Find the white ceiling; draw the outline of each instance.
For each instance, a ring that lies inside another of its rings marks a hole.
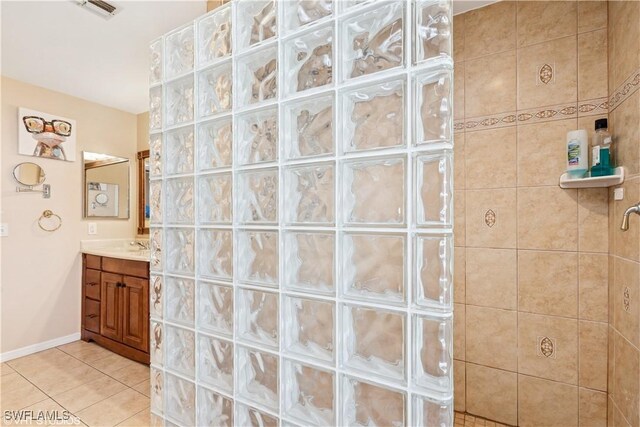
[[[206,0],[151,1],[113,0],[113,4],[122,8],[121,12],[109,20],[94,15],[70,0],[36,1],[0,1],[2,41],[1,49],[2,61],[2,75],[133,113],[148,111],[148,42],[206,12]]]

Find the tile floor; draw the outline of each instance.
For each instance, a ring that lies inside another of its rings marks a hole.
[[[492,421],[488,420],[468,414],[457,412],[455,412],[454,427],[507,427],[506,425]]]
[[[65,425],[59,420],[51,420],[49,424],[35,421],[28,423],[19,423],[11,417],[12,411],[24,410],[33,411],[34,415],[42,414],[49,415],[56,411],[58,416],[68,415],[67,425],[143,427],[149,425],[150,388],[148,367],[120,356],[94,344],[81,341],[71,343],[0,364],[0,407],[2,411],[2,425]]]

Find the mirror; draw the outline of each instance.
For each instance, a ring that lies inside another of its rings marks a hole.
[[[32,187],[41,184],[45,181],[45,174],[43,169],[38,165],[34,163],[30,162],[26,162],[18,164],[14,169],[13,174],[15,179],[21,184],[25,186]]]
[[[84,210],[83,214],[85,218],[100,218],[129,219],[130,179],[130,161],[126,158],[103,154],[88,152],[83,152],[84,176]]]
[[[149,157],[150,153],[148,149],[137,153],[138,165],[138,234],[149,234],[150,214],[149,189],[149,178],[150,164]]]

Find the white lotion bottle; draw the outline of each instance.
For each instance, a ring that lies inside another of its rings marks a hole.
[[[571,178],[581,178],[585,176],[588,170],[588,160],[589,156],[588,147],[588,131],[583,129],[567,132],[567,172]]]

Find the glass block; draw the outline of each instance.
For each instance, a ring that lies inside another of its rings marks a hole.
[[[334,295],[335,271],[335,242],[333,233],[297,232],[287,232],[284,237],[285,255],[284,263],[285,281],[285,286],[292,289],[307,292],[329,295]]]
[[[148,201],[149,211],[149,215],[145,214],[146,217],[148,217],[151,224],[158,224],[162,223],[162,183],[159,181],[149,181],[149,197]]]
[[[341,376],[342,420],[344,426],[356,426],[360,427],[379,426],[402,427],[407,425],[406,406],[407,395],[401,391],[377,385],[355,378],[347,376]],[[415,426],[432,426],[413,422]]]
[[[343,252],[342,257],[343,293],[346,297],[358,300],[369,300],[386,304],[406,304],[406,297],[405,293],[406,283],[405,275],[407,246],[405,236],[397,234],[374,234],[344,233],[342,241]]]
[[[236,347],[237,351],[236,364],[237,362],[236,378],[237,392],[239,396],[274,411],[278,411],[279,399],[278,385],[279,367],[278,357],[272,354],[238,345]]]
[[[306,425],[326,426],[335,425],[335,373],[315,368],[285,359],[283,366],[283,386],[284,414]]]
[[[405,118],[405,104],[404,100],[405,88],[404,78],[355,89],[345,92],[342,96],[344,124],[342,128],[342,136],[344,151],[349,152],[364,150],[389,148],[402,146],[406,145]]]
[[[237,213],[236,218],[239,223],[246,224],[254,223],[259,224],[276,224],[278,220],[278,168],[270,168],[240,172],[237,176],[237,187],[235,192],[237,203]]]
[[[344,304],[342,308],[344,339],[342,351],[342,365],[353,370],[369,375],[376,375],[405,384],[405,317],[403,313]]]
[[[277,45],[262,48],[258,51],[238,58],[236,70],[236,82],[243,82],[238,84],[235,91],[237,103],[236,106],[241,107],[262,102],[277,97],[277,65],[278,59]],[[248,1],[247,3],[258,3],[256,2]]]
[[[182,425],[191,426],[195,425],[195,416],[196,396],[195,385],[188,381],[167,373],[165,376],[166,399],[165,397],[165,414],[177,421]]]
[[[284,45],[284,88],[286,94],[292,94],[314,88],[330,85],[333,81],[333,49],[334,41],[332,24],[312,30],[286,41]]]
[[[150,62],[150,67],[149,82],[151,86],[162,81],[163,75],[162,77],[163,45],[163,39],[158,39],[150,44],[150,50],[149,54]]]
[[[193,177],[187,177],[183,178],[165,179],[166,197],[166,217],[167,223],[174,224],[194,224],[194,204],[193,181]]]
[[[201,170],[206,170],[224,167],[230,167],[232,164],[232,152],[233,130],[231,117],[198,124],[198,168]]]
[[[431,316],[413,315],[413,377],[413,382],[417,385],[437,392],[447,396],[451,391],[453,378],[452,374],[453,358],[453,350],[452,346],[453,336],[452,319],[450,314],[439,316]]]
[[[156,275],[151,275],[150,280],[150,313],[151,317],[162,319],[163,317],[163,277]]]
[[[351,78],[374,73],[404,65],[403,32],[403,18],[404,14],[403,1],[394,1],[383,6],[360,13],[342,22],[343,32],[347,37],[343,46],[344,78]]]
[[[149,143],[150,147],[149,166],[149,174],[151,178],[156,178],[162,176],[162,134],[158,133],[159,134],[151,134]]]
[[[153,226],[150,230],[150,271],[161,271],[163,268],[163,259],[162,255],[163,241],[163,230],[160,228],[155,228]]]
[[[152,412],[150,414],[150,426],[153,427],[165,427],[165,420],[158,415]],[[150,409],[153,411],[153,408]]]
[[[219,9],[215,12],[207,16],[198,22],[198,41],[199,41],[198,60],[200,67],[220,58],[226,57],[232,53],[232,32],[231,7],[227,6]]]
[[[362,160],[356,160],[344,161],[342,166],[343,194],[343,222],[350,225],[403,225],[405,221],[405,156],[397,156]]]
[[[334,359],[335,339],[334,335],[335,325],[335,302],[298,298],[285,296],[284,303],[283,317],[284,324],[282,329],[284,336],[283,351],[306,359],[309,358],[333,365]]]
[[[161,414],[164,409],[164,376],[163,371],[157,369],[151,366],[150,371],[150,401],[151,409],[156,412]]]
[[[452,89],[453,73],[449,70],[429,72],[416,76],[414,81],[415,105],[416,116],[415,121],[415,136],[417,144],[448,142],[452,140],[453,113],[452,104]]]
[[[192,70],[194,65],[194,32],[193,25],[190,24],[169,34],[165,37],[165,66],[164,70],[166,79],[170,79],[173,77],[183,74]]]
[[[233,394],[233,380],[234,358],[233,344],[231,341],[200,335],[198,336],[198,378],[200,382],[208,385],[216,389],[229,394]]]
[[[233,427],[233,401],[223,396],[202,387],[198,387],[198,421],[197,426],[202,427],[208,426],[213,427]]]
[[[192,173],[194,169],[194,130],[193,126],[187,126],[169,131],[165,133],[164,140],[165,157],[167,161],[165,165],[165,171],[167,175],[182,174]]]
[[[232,173],[223,173],[219,174],[206,175],[198,177],[198,210],[199,222],[202,224],[231,224],[232,220]]]
[[[233,316],[234,310],[233,288],[220,284],[204,282],[198,282],[199,292],[197,303],[198,305],[198,320],[199,328],[231,337],[233,333]]]
[[[272,231],[261,231],[243,230],[237,232],[238,279],[243,282],[266,285],[267,286],[278,286],[278,269],[279,263],[278,236],[278,232]]]
[[[162,104],[163,106],[162,86],[157,86],[149,89],[149,127],[150,131],[157,131],[161,130],[162,126]]]
[[[167,249],[166,260],[166,272],[171,273],[185,275],[193,275],[194,271],[194,230],[182,228],[170,228],[166,230],[166,245]]]
[[[285,155],[287,159],[295,159],[316,156],[329,155],[334,153],[334,98],[332,94],[328,94],[289,103],[283,107],[283,121],[284,131],[282,136],[285,146]]]
[[[265,292],[240,288],[237,292],[235,310],[236,308],[236,321],[237,329],[236,338],[240,340],[257,343],[273,349],[277,351],[279,346],[278,335],[278,331],[279,301],[278,294],[270,292]]]
[[[248,114],[242,115],[237,117],[236,139],[237,143],[236,160],[239,165],[243,165],[274,161],[278,159],[278,119],[277,108],[274,107],[252,112]]]
[[[166,287],[166,319],[176,322],[193,326],[195,318],[195,282],[190,279],[170,277],[166,277],[165,281]]]
[[[222,280],[232,280],[233,276],[233,231],[226,229],[200,229],[198,232],[198,265],[199,275],[203,277]]]
[[[345,11],[353,7],[361,5],[371,1],[372,0],[344,0],[340,2],[337,3],[341,5],[343,11]]]
[[[237,15],[239,19],[238,25],[235,28],[235,34],[237,46],[242,50],[261,42],[274,38],[277,34],[277,13],[276,6],[278,2],[274,0],[252,0],[238,3]]]
[[[447,400],[441,401],[414,394],[412,399],[413,415],[413,421],[414,425],[441,427],[446,427],[454,425],[454,412],[452,400]]]
[[[150,324],[150,328],[151,332],[150,335],[150,358],[151,364],[158,366],[164,366],[164,354],[163,347],[164,349],[163,330],[163,324],[152,320]]]
[[[453,240],[451,235],[443,234],[419,234],[415,236],[414,258],[414,279],[413,283],[414,295],[414,307],[424,309],[434,308],[441,309],[452,309],[452,291],[453,275],[452,271],[453,249]]]
[[[284,17],[286,29],[293,30],[299,27],[319,20],[332,14],[335,6],[333,0],[291,0],[284,3]]]
[[[194,82],[193,76],[189,75],[178,80],[165,84],[166,92],[165,109],[164,114],[165,122],[165,126],[169,127],[179,125],[194,120]]]
[[[285,221],[289,224],[309,224],[330,225],[334,224],[335,197],[334,182],[334,163],[321,163],[310,166],[292,167],[285,169],[284,199],[288,202],[285,203]]]
[[[425,61],[441,60],[450,62],[452,57],[452,17],[451,2],[447,0],[430,0],[426,1],[418,1],[415,7],[416,12],[415,31],[415,62],[419,63]]]
[[[227,61],[223,64],[219,65],[203,70],[198,73],[198,111],[199,117],[205,117],[230,111],[232,107],[232,66],[231,61]]]
[[[275,417],[251,407],[237,403],[236,404],[236,425],[246,427],[279,427],[279,420]]]
[[[439,154],[421,155],[417,156],[415,165],[416,175],[416,222],[418,226],[451,227],[453,222],[453,180],[452,153],[448,150]]]
[[[184,329],[175,327],[167,324],[165,327],[166,342],[165,361],[166,367],[186,376],[193,378],[195,374],[195,337],[194,332]]]

